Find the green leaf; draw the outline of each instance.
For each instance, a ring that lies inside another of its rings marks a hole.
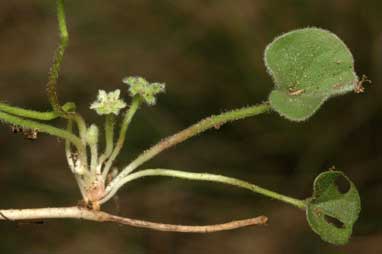
[[[351,53],[344,43],[334,34],[328,31],[317,28],[306,28],[289,32],[277,38],[266,47],[264,59],[266,66],[275,83],[275,89],[270,93],[269,100],[272,108],[281,115],[292,121],[302,121],[312,116],[327,99],[333,96],[342,94],[354,90],[358,82],[358,78],[354,71],[354,61]]]
[[[353,224],[357,221],[361,208],[361,203],[359,194],[354,184],[341,171],[328,171],[320,174],[314,181],[314,190],[313,197],[307,200],[306,216],[309,224],[313,231],[319,235],[320,235],[321,239],[333,244],[347,244],[352,233]],[[348,186],[348,189],[345,193],[341,193],[337,181],[343,179]]]

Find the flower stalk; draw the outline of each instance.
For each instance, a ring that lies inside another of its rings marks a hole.
[[[105,120],[104,128],[105,136],[105,151],[101,155],[99,159],[98,165],[99,169],[97,170],[101,171],[101,168],[105,161],[111,154],[113,150],[114,144],[114,134],[115,120],[115,116],[112,114],[108,114],[110,115],[106,115]]]
[[[134,96],[133,100],[122,121],[120,128],[119,136],[117,141],[111,154],[106,163],[102,173],[103,177],[106,178],[111,168],[114,161],[120,152],[125,142],[126,137],[126,133],[131,122],[141,103],[141,98],[138,96]]]

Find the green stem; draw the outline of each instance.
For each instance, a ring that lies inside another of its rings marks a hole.
[[[249,117],[261,114],[266,112],[272,109],[268,103],[261,104],[248,107],[234,110],[218,115],[213,115],[200,121],[197,123],[171,136],[164,139],[160,142],[144,152],[140,155],[126,167],[122,170],[120,174],[115,178],[115,181],[119,181],[122,177],[123,178],[129,174],[139,166],[146,162],[165,150],[211,128],[215,128],[217,129],[225,123]]]
[[[70,121],[72,120],[73,121],[76,123],[78,130],[80,139],[82,144],[83,150],[83,152],[79,151],[80,160],[82,164],[84,169],[88,169],[88,154],[86,148],[87,147],[86,138],[87,129],[85,120],[83,118],[80,114],[76,113],[72,113],[68,115],[67,119]]]
[[[68,119],[71,119],[75,121],[77,125],[79,133],[79,137],[80,136],[83,143],[84,145],[86,142],[86,134],[87,130],[86,123],[84,119],[81,115],[77,113],[74,113],[69,115]]]
[[[65,14],[63,0],[57,0],[57,13],[59,29],[60,33],[60,37],[65,39],[65,37],[67,41],[69,37],[67,28]]]
[[[68,114],[61,108],[57,93],[57,88],[56,88],[60,70],[65,50],[68,44],[69,38],[68,29],[67,31],[66,22],[64,8],[63,0],[57,0],[57,15],[58,23],[59,27],[60,39],[59,45],[55,53],[53,63],[50,69],[48,77],[47,90],[49,100],[53,110],[61,114],[62,115],[67,116]]]
[[[83,171],[84,171],[88,169],[88,156],[86,148],[87,147],[86,138],[86,134],[87,130],[86,123],[82,116],[76,113],[70,114],[70,117],[66,119],[68,119],[68,123],[72,122],[73,121],[77,123],[76,124],[78,128],[80,139],[82,150],[79,150],[77,146],[79,156],[79,160],[82,166],[81,169],[77,169]],[[70,133],[73,133],[73,128],[72,123],[71,124],[70,129]],[[81,174],[85,173],[89,173],[87,172],[80,172]]]
[[[85,150],[80,139],[76,136],[69,132],[52,126],[50,125],[44,124],[30,120],[26,120],[19,117],[15,116],[2,112],[0,112],[0,119],[12,124],[32,129],[36,129],[40,132],[46,133],[63,139],[68,140],[75,145],[79,152],[83,152]]]
[[[97,169],[98,159],[98,149],[97,144],[92,144],[91,146],[90,144],[91,158],[91,169],[92,173],[97,174],[99,174],[100,173],[98,167]]]
[[[133,118],[141,103],[141,98],[137,96],[135,97],[134,97],[130,107],[129,108],[122,122],[118,140],[117,141],[113,151],[105,166],[103,173],[104,178],[106,177],[111,167],[113,162],[116,158],[120,152],[124,144],[127,130]]]
[[[48,77],[47,90],[49,100],[53,110],[60,114],[62,116],[68,119],[73,119],[77,123],[79,130],[80,136],[84,146],[85,144],[86,124],[83,118],[77,113],[67,112],[62,108],[61,108],[57,92],[57,83],[66,47],[68,46],[69,38],[66,22],[64,7],[64,0],[56,0],[57,8],[57,16],[60,38],[59,45],[55,53],[53,63],[50,69]]]
[[[248,182],[233,178],[220,175],[216,175],[207,173],[194,173],[174,170],[164,169],[146,169],[129,175],[117,182],[112,185],[110,185],[106,188],[107,196],[99,202],[103,203],[109,200],[121,187],[127,183],[140,178],[148,176],[164,176],[185,179],[190,180],[201,181],[216,182],[235,186],[241,188],[246,189],[259,194],[287,203],[301,209],[305,209],[305,201],[297,199],[277,193]]]
[[[71,170],[74,175],[76,181],[80,191],[83,199],[86,200],[86,193],[83,179],[81,175],[88,173],[89,172],[79,172],[76,170],[81,170],[77,167],[76,167],[75,163],[79,163],[74,161],[73,154],[71,150],[71,143],[69,140],[65,140],[65,146],[66,158],[69,166]],[[68,120],[67,129],[68,132],[72,133],[73,126],[73,122],[72,120]],[[78,158],[79,161],[82,158]]]
[[[91,156],[91,169],[92,175],[100,174],[100,168],[97,167],[98,163],[98,146],[99,134],[99,130],[96,124],[92,124],[89,128],[88,130],[87,137],[86,141],[90,148]]]
[[[114,140],[114,134],[115,116],[112,114],[108,114],[110,115],[106,115],[104,128],[105,130],[105,149],[104,153],[100,156],[99,162],[99,166],[103,166],[102,165],[105,161],[111,154],[113,150]]]
[[[65,151],[67,162],[73,174],[74,173],[76,172],[75,162],[74,164],[72,149],[71,151],[71,143],[70,141],[66,139],[65,142]],[[72,120],[68,120],[67,127],[67,131],[70,133],[74,132],[73,131],[73,122]]]
[[[114,140],[114,130],[115,118],[113,114],[109,114],[111,115],[107,115],[105,121],[105,143],[106,141],[105,155],[106,157],[110,156],[113,150]]]
[[[31,110],[21,108],[9,105],[4,103],[0,103],[0,111],[14,115],[26,118],[45,121],[53,120],[61,116],[60,115],[60,114],[54,111],[46,112],[42,112]],[[76,108],[74,103],[69,102],[62,106],[62,108],[65,112],[69,112],[75,110],[75,107]]]

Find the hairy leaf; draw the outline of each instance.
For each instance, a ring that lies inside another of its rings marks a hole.
[[[320,235],[323,240],[333,244],[343,244],[347,243],[352,233],[353,224],[355,223],[358,218],[361,208],[361,201],[357,190],[354,184],[340,171],[328,171],[320,174],[314,181],[314,190],[313,197],[309,199],[307,203],[306,214],[308,222],[313,231]],[[344,180],[348,187],[346,191],[341,192],[337,180]]]
[[[292,121],[300,121],[305,120],[314,114],[318,109],[328,98],[354,90],[358,82],[358,78],[354,71],[354,66],[352,54],[346,46],[337,36],[330,32],[319,28],[306,28],[289,32],[277,38],[266,48],[264,58],[268,71],[273,78],[275,85],[275,89],[270,93],[269,100],[272,108],[281,115]]]

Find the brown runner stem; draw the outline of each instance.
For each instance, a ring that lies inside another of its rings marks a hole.
[[[264,216],[260,216],[253,218],[242,220],[238,220],[220,224],[201,226],[178,225],[158,223],[118,216],[101,211],[97,211],[75,206],[75,207],[48,208],[26,209],[12,209],[0,210],[0,220],[14,221],[27,220],[56,219],[65,219],[69,218],[76,219],[81,219],[99,222],[111,222],[142,228],[147,228],[160,231],[196,233],[208,233],[227,230],[231,230],[254,225],[263,225],[267,223],[268,218]]]

